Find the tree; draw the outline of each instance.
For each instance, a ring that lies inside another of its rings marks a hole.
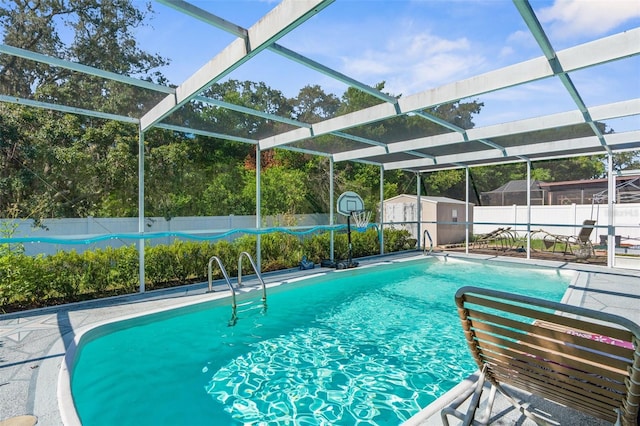
[[[306,181],[306,177],[303,171],[285,168],[280,166],[273,166],[263,171],[261,175],[261,214],[266,215],[309,213],[309,211],[306,205],[306,200],[308,192],[310,188]],[[243,194],[246,199],[251,199],[255,200],[256,188],[255,172],[247,175]]]
[[[614,170],[622,171],[623,170],[640,170],[640,151],[631,151],[629,152],[623,152],[614,154],[613,158],[614,164]]]
[[[53,217],[64,216],[73,217],[104,213],[112,209],[127,214],[137,211],[137,196],[131,197],[130,191],[137,193],[137,166],[130,170],[131,165],[137,164],[137,130],[132,126],[98,119],[41,110],[25,110],[21,107],[2,105],[3,148],[1,161],[7,165],[7,175],[2,184],[12,195],[3,199],[3,212],[13,203],[23,216]],[[132,30],[142,24],[151,11],[149,3],[143,11],[136,8],[131,0],[117,0],[106,2],[95,0],[17,0],[0,6],[0,23],[6,44],[109,71],[164,82],[163,76],[151,70],[166,63],[165,59],[139,49]],[[158,101],[161,95],[119,83],[7,55],[0,55],[0,91],[7,94],[126,115],[140,116],[141,112]],[[71,41],[64,42],[60,35],[71,30]],[[15,123],[19,123],[18,131],[7,132]]]
[[[145,78],[163,81],[163,77],[158,73],[151,75],[150,71],[167,63],[164,58],[144,51],[139,48],[133,34],[133,28],[140,26],[151,11],[149,3],[143,12],[135,7],[131,0],[100,1],[96,0],[40,0],[35,4],[29,0],[16,0],[0,9],[0,22],[4,31],[4,43],[13,46],[125,75],[139,75]],[[14,57],[3,55],[0,59],[0,88],[3,92],[24,97],[36,96],[36,99],[123,114],[138,112],[145,101],[158,100],[158,95],[111,81]],[[60,35],[63,27],[67,27],[74,34],[71,43],[64,43]]]
[[[0,217],[20,217],[20,205],[29,192],[29,187],[32,181],[32,176],[22,164],[35,155],[35,151],[29,148],[26,139],[27,135],[23,131],[26,121],[28,121],[27,112],[24,108],[15,108],[9,107],[5,104],[0,104]]]
[[[228,80],[222,83],[212,85],[205,93],[205,96],[253,109],[257,111],[288,117],[292,117],[292,107],[289,101],[280,91],[272,89],[263,82],[257,83],[249,81]],[[207,126],[206,129],[225,134],[257,139],[290,129],[288,125],[278,122],[206,104],[201,107],[201,116],[203,125]]]
[[[311,124],[333,117],[340,107],[340,101],[334,94],[326,94],[319,85],[308,86],[302,88],[296,98],[291,100],[293,106],[293,117],[302,122]]]

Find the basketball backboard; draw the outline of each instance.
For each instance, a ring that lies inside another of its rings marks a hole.
[[[360,211],[364,210],[364,203],[361,197],[356,193],[352,191],[346,191],[339,196],[337,203],[337,212],[345,216],[350,216],[352,211]]]

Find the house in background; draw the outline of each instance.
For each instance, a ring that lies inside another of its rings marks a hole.
[[[480,198],[482,206],[500,206],[521,205],[527,205],[527,180],[513,180],[489,192],[482,192]],[[547,190],[542,188],[543,182],[532,180],[530,185],[531,201],[531,205],[543,205],[548,204],[545,200]]]
[[[454,244],[465,241],[465,201],[443,197],[421,196],[421,233],[428,229],[434,245]],[[392,227],[398,229],[407,229],[413,237],[419,240],[423,246],[423,235],[418,235],[418,228],[417,224],[418,218],[417,195],[401,194],[384,201],[384,217],[385,227]],[[469,222],[473,222],[473,204],[469,203]],[[472,224],[469,228],[469,235],[473,234]],[[424,223],[437,221],[439,223]]]
[[[581,204],[599,204],[607,202],[607,179],[582,180],[555,182],[549,182],[531,181],[531,205],[558,205]],[[481,193],[481,205],[486,206],[527,205],[527,191],[526,180],[514,180],[491,191]],[[640,174],[631,176],[616,176],[616,203],[627,203],[640,202]]]
[[[558,205],[575,204],[601,204],[607,202],[607,192],[608,179],[592,179],[590,180],[583,180],[545,183],[540,183],[540,187],[546,192],[547,196],[546,204]],[[616,203],[623,203],[640,202],[640,176],[618,176],[616,179]]]

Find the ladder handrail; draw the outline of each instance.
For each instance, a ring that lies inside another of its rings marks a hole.
[[[234,310],[236,305],[235,296],[235,291],[231,283],[228,275],[222,263],[221,259],[217,256],[213,256],[209,259],[208,266],[208,292],[213,292],[212,283],[212,267],[213,261],[216,261],[227,284],[232,294],[232,299]]]
[[[237,318],[237,313],[236,294],[234,289],[231,283],[228,275],[225,269],[221,260],[218,256],[213,256],[209,259],[208,266],[208,292],[213,292],[212,283],[212,265],[214,261],[216,261],[227,284],[231,292],[232,298],[232,315],[229,321],[228,325],[231,326],[235,325]]]
[[[428,237],[430,243],[429,254],[433,252],[433,242],[429,232],[426,228],[423,233],[423,245],[424,249],[423,250],[423,254],[427,254],[426,245],[426,237]]]
[[[251,265],[262,287],[263,293],[262,301],[266,303],[266,287],[264,282],[260,274],[252,257],[248,252],[245,251],[240,253],[238,260],[238,279],[237,281],[238,287],[242,287],[242,259],[244,254],[248,258]]]

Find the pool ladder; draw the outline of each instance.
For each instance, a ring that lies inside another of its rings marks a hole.
[[[426,229],[425,228],[423,235],[423,253],[424,255],[433,253],[433,241],[428,230]],[[430,244],[429,249],[427,252],[426,244],[427,236]]]
[[[209,259],[208,266],[208,292],[213,292],[212,279],[213,263],[216,262],[231,293],[232,299],[232,315],[228,325],[233,327],[237,322],[238,318],[237,314],[238,310],[236,299],[236,291],[232,284],[225,268],[221,260],[218,256],[213,256]],[[259,281],[262,288],[262,296],[261,300],[262,304],[262,313],[265,313],[267,308],[266,295],[266,286],[251,256],[248,252],[243,252],[239,255],[238,262],[238,273],[237,286],[238,288],[242,287],[242,261],[243,257],[247,257]],[[249,305],[251,303],[249,302],[243,304],[243,306]],[[245,312],[252,309],[253,308],[245,309]]]

